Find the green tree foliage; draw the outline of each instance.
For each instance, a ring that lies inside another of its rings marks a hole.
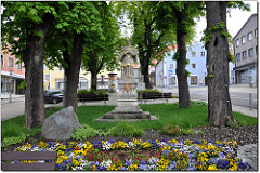
[[[120,38],[120,32],[118,24],[115,17],[113,8],[113,4],[111,1],[108,5],[105,1],[98,3],[97,2],[96,7],[99,11],[99,16],[102,20],[101,23],[102,33],[98,32],[93,32],[90,34],[84,34],[83,57],[83,67],[87,70],[91,72],[91,89],[96,90],[96,77],[98,73],[102,70],[106,68],[108,71],[113,70],[118,67],[118,60],[116,57],[119,52],[121,43],[123,39]]]
[[[178,49],[178,50],[176,54],[174,54],[173,59],[177,59],[177,74],[178,78],[179,96],[179,105],[181,108],[190,106],[190,101],[188,88],[187,77],[189,76],[189,72],[186,71],[186,44],[193,39],[195,23],[194,19],[200,16],[204,15],[204,11],[205,7],[203,2],[193,2],[189,1],[189,2],[182,1],[174,2],[172,1],[162,2],[164,11],[162,13],[164,17],[176,24],[174,26],[176,29]]]
[[[25,65],[26,90],[25,95],[25,124],[26,128],[30,129],[34,127],[43,122],[44,118],[43,95],[43,67],[44,47],[44,43],[48,36],[49,31],[54,27],[55,18],[58,14],[56,12],[58,8],[54,2],[18,2],[6,1],[1,3],[4,10],[1,16],[1,22],[2,26],[1,35],[3,41],[2,44],[3,49],[10,52],[17,57],[21,58],[22,61],[24,61]],[[10,44],[12,48],[6,46],[6,43]]]
[[[52,30],[52,37],[50,37],[46,45],[47,49],[45,58],[47,63],[50,67],[55,66],[61,66],[65,68],[65,90],[64,105],[68,106],[72,105],[76,111],[77,109],[77,91],[79,79],[79,72],[82,60],[82,53],[86,46],[90,41],[92,44],[96,44],[89,40],[92,35],[98,35],[102,38],[104,38],[103,34],[102,23],[103,22],[98,6],[102,2],[89,2],[85,1],[75,2],[66,2],[60,1],[59,4],[63,4],[64,8],[61,10],[60,14],[57,18],[56,30]]]
[[[159,61],[166,51],[168,45],[173,44],[176,39],[176,34],[174,34],[175,27],[169,27],[175,25],[171,22],[167,22],[161,18],[163,12],[162,8],[163,8],[161,3],[157,1],[135,1],[137,2],[131,1],[133,2],[118,2],[117,4],[118,14],[123,15],[127,15],[133,27],[132,44],[135,45],[139,52],[139,55],[141,67],[141,72],[144,78],[145,85],[147,89],[149,86],[148,67],[151,62],[152,58],[157,58]]]

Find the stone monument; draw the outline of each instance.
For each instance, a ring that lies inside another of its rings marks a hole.
[[[138,95],[136,91],[137,86],[137,82],[135,80],[133,72],[133,67],[137,60],[136,59],[136,52],[134,48],[135,47],[131,45],[131,40],[128,40],[128,46],[121,46],[120,60],[121,64],[121,76],[118,82],[117,106],[114,110],[107,113],[102,117],[95,120],[98,121],[105,121],[126,120],[130,120],[134,121],[139,120],[153,120],[157,119],[154,115],[150,115],[148,111],[144,111],[139,107],[138,102]]]

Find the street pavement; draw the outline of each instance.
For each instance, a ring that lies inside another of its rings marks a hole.
[[[230,90],[232,101],[232,105],[233,111],[241,112],[242,114],[253,117],[257,117],[258,109],[257,110],[258,105],[257,96],[257,88],[249,88],[248,85],[232,86],[231,84]],[[9,103],[9,94],[1,94],[1,121],[16,117],[16,116],[24,114],[25,106],[25,95],[12,95],[12,103]],[[190,87],[191,97],[191,101],[202,101],[207,102],[207,87],[203,86],[201,87]],[[104,105],[116,105],[117,95],[116,93],[109,93],[109,101],[105,102],[104,101],[98,102],[79,103],[78,102],[79,106],[85,105],[83,106]],[[145,100],[139,100],[139,104],[154,104],[173,103],[178,102],[178,98],[171,98],[169,99],[159,99],[151,100],[153,99]],[[170,92],[174,95],[178,95],[178,87],[170,89],[162,89],[158,89],[164,92]],[[250,111],[248,97],[249,93],[252,93],[252,108]],[[45,104],[44,107],[46,108],[51,107],[62,106],[62,103],[54,105],[55,104]]]
[[[250,96],[249,96],[251,93],[251,108],[256,109],[258,108],[258,102],[257,95],[258,97],[257,88],[249,88],[249,86],[248,84],[240,85],[242,84],[238,85],[230,85],[230,91],[231,101],[233,106],[239,106],[243,107],[250,108]],[[200,87],[189,87],[190,93],[191,98],[194,99],[198,99],[198,100],[207,102],[208,100],[208,90],[207,86],[202,86]],[[173,94],[178,96],[178,88],[176,87],[174,88],[169,89],[167,88],[158,88],[158,90],[165,92],[169,92]]]

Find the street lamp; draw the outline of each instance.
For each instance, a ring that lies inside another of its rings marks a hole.
[[[12,71],[14,70],[10,69],[10,101],[9,101],[11,104],[12,100],[12,74],[13,76]]]

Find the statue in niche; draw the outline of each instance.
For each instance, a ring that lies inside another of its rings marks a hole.
[[[136,58],[136,54],[134,46],[131,45],[131,41],[129,38],[128,42],[127,40],[128,46],[121,46],[120,60],[121,64],[121,80],[134,79],[133,68],[133,67],[137,60]]]

